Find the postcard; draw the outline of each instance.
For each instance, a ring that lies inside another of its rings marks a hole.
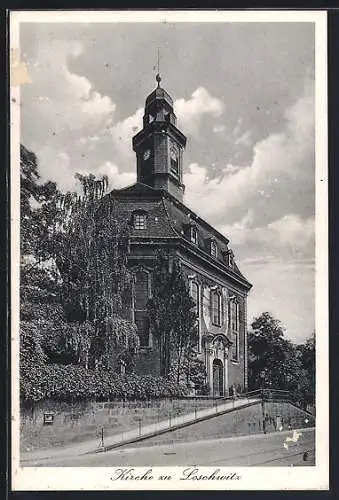
[[[327,13],[322,11],[159,11],[10,11],[11,191],[12,490],[325,490],[329,488],[328,383],[327,140]]]

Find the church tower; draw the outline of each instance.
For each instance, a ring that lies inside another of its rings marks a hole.
[[[176,126],[176,117],[173,107],[173,101],[169,94],[160,86],[161,78],[158,73],[156,77],[157,83],[157,87],[146,99],[143,121],[143,129],[134,136],[132,141],[133,147],[137,157],[137,181],[150,186],[156,189],[162,189],[167,191],[174,196],[180,201],[182,201],[185,187],[183,183],[183,153],[186,143],[186,138]]]

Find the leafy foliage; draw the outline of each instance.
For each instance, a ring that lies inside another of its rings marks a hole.
[[[104,196],[108,178],[96,179],[93,175],[83,176],[76,174],[82,184],[83,192],[81,196],[74,193],[67,193],[60,202],[65,212],[62,230],[57,253],[57,264],[64,282],[64,301],[70,317],[77,316],[79,320],[102,321],[107,317],[115,315],[123,316],[125,310],[124,299],[130,288],[130,275],[127,265],[127,258],[129,251],[129,227],[126,221],[117,221],[115,212],[114,201],[110,196]],[[73,301],[68,303],[70,296]]]
[[[40,178],[37,159],[34,153],[21,146],[21,278],[20,384],[22,399],[36,401],[46,398],[67,399],[148,398],[180,395],[182,391],[179,382],[181,374],[194,366],[194,347],[196,340],[195,316],[192,310],[193,304],[177,264],[168,273],[162,266],[161,275],[164,280],[158,282],[158,301],[163,300],[163,317],[168,314],[168,304],[171,311],[171,328],[169,336],[164,335],[170,325],[154,319],[158,326],[158,337],[162,347],[164,374],[170,374],[170,345],[175,348],[178,369],[176,381],[147,376],[139,377],[130,373],[133,369],[133,358],[139,344],[136,326],[126,319],[126,312],[131,304],[131,287],[132,277],[127,265],[129,249],[129,225],[127,220],[118,220],[114,200],[107,193],[107,176],[99,179],[92,175],[76,175],[82,187],[82,193],[60,193],[53,182],[42,183]],[[122,361],[129,377],[117,374]]]
[[[78,366],[66,365],[45,365],[32,368],[30,377],[21,377],[20,382],[21,397],[26,401],[34,402],[45,399],[52,399],[61,401],[98,400],[110,400],[114,399],[125,400],[140,400],[182,396],[186,394],[186,389],[169,380],[149,375],[140,376],[133,374],[126,376],[121,376],[105,370],[98,371],[88,370]]]
[[[175,369],[177,382],[179,382],[182,373],[184,360],[186,360],[186,366],[189,366],[188,360],[192,357],[198,341],[197,318],[194,308],[195,304],[189,293],[187,283],[184,278],[179,264],[176,259],[171,259],[162,253],[159,253],[153,275],[153,296],[149,301],[147,305],[148,313],[150,321],[150,326],[154,334],[158,344],[160,352],[160,359],[161,375],[168,376],[173,368]],[[171,359],[171,353],[174,353],[175,361],[175,365]]]
[[[136,325],[125,319],[116,316],[106,318],[104,325],[105,330],[104,335],[100,336],[103,343],[102,350],[104,354],[102,358],[102,366],[107,367],[112,367],[119,371],[121,361],[123,361],[127,372],[131,372],[133,368],[134,364],[133,356],[139,347],[140,343]]]
[[[301,401],[306,405],[313,405],[315,402],[315,377],[316,369],[315,362],[316,364],[315,353],[315,331],[306,341],[306,343],[298,345],[297,349],[302,368],[300,373],[296,390],[296,394],[300,401]]]
[[[93,335],[87,336],[88,348],[86,353],[91,354],[92,365],[98,362],[105,353],[105,342],[107,335],[107,326],[112,317],[123,317],[126,312],[126,307],[131,298],[131,275],[127,266],[127,261],[129,250],[129,227],[127,221],[117,221],[113,199],[104,193],[107,187],[107,178],[97,179],[93,175],[83,176],[76,174],[82,185],[83,193],[79,195],[68,193],[60,201],[60,205],[64,211],[64,218],[58,241],[56,260],[63,282],[62,289],[62,297],[67,319],[81,323],[92,324]],[[124,330],[121,330],[121,339],[123,340]]]
[[[262,387],[272,387],[291,391],[296,395],[300,402],[305,403],[314,402],[315,370],[315,355],[314,336],[305,343],[307,344],[296,345],[284,337],[284,330],[279,320],[275,319],[270,313],[264,312],[259,317],[254,319],[251,330],[248,337],[248,345],[249,359],[248,363],[249,375],[249,389],[255,389]]]
[[[55,223],[57,190],[55,184],[50,182],[42,183],[38,171],[38,163],[35,154],[29,151],[22,145],[20,151],[21,179],[20,199],[21,203],[21,236],[20,287],[20,359],[22,371],[28,370],[31,365],[40,366],[48,359],[43,348],[44,340],[42,325],[53,317],[58,316],[59,310],[56,314],[60,285],[59,276],[51,258],[51,237]]]
[[[296,352],[295,346],[288,340],[284,336],[284,331],[279,320],[272,317],[269,312],[264,312],[252,322],[252,330],[249,334],[248,342],[249,348],[249,387],[256,388],[270,385],[276,388],[287,390],[293,389],[295,382],[296,376],[301,367]]]
[[[42,183],[38,171],[38,162],[35,154],[21,145],[20,148],[20,160],[21,172],[20,181],[21,229],[21,256],[30,256],[30,260],[27,265],[22,267],[22,274],[21,278],[30,278],[38,263],[52,257],[53,253],[53,233],[57,217],[58,210],[57,205],[60,194],[56,187],[56,183],[50,182]]]

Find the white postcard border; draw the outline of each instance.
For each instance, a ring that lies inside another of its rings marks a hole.
[[[11,85],[10,92],[11,106],[10,110],[11,128],[11,167],[10,174],[11,196],[11,317],[12,425],[12,490],[134,490],[187,489],[282,490],[309,490],[329,488],[329,445],[328,430],[329,412],[328,369],[328,227],[327,201],[328,197],[327,154],[327,13],[323,11],[143,11],[22,11],[10,12],[10,27],[11,67],[20,64],[19,30],[20,24],[28,22],[55,23],[75,22],[79,23],[138,22],[306,22],[315,23],[316,35],[316,206],[316,368],[317,419],[316,430],[316,465],[312,467],[274,467],[269,469],[262,467],[219,467],[221,474],[237,473],[242,479],[225,481],[184,481],[180,478],[185,467],[152,467],[153,480],[143,481],[111,481],[113,468],[19,467],[19,461],[19,335],[19,273],[20,251],[20,160],[19,155],[20,133],[20,85]],[[209,475],[217,468],[201,467],[199,473]],[[161,473],[173,476],[171,480],[161,481],[156,479]],[[146,471],[148,467],[134,467],[139,474]]]

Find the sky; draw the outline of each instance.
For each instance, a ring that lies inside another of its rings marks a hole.
[[[37,155],[42,179],[56,181],[62,190],[76,190],[74,173],[108,174],[111,189],[131,185],[136,179],[136,162],[130,139],[142,126],[143,109],[147,95],[154,89],[158,47],[160,51],[160,69],[163,86],[173,98],[179,128],[188,138],[184,159],[185,203],[228,238],[240,270],[253,285],[248,300],[248,324],[263,311],[270,311],[286,327],[285,336],[296,342],[304,342],[314,331],[314,219],[315,213],[314,58],[314,25],[310,23],[200,23],[24,23],[20,29],[21,58],[26,62],[30,81],[21,87],[21,142]]]

